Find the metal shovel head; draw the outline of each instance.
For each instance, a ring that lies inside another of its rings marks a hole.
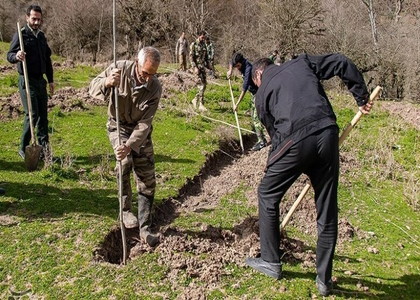
[[[42,148],[40,145],[32,144],[34,145],[30,145],[26,146],[25,151],[25,163],[28,171],[32,171],[36,170],[40,156],[41,150],[42,152]]]

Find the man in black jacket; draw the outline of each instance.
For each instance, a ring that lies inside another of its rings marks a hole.
[[[45,74],[49,84],[50,94],[54,93],[53,70],[51,59],[51,52],[44,34],[40,29],[42,21],[42,11],[40,7],[36,5],[30,5],[27,10],[26,17],[27,25],[21,29],[25,52],[21,51],[18,32],[14,35],[7,55],[7,59],[10,63],[17,64],[19,76],[19,82],[18,82],[21,99],[25,112],[24,126],[20,146],[19,155],[24,159],[26,146],[30,143],[31,137],[28,106],[26,91],[26,84],[24,80],[23,65],[22,61],[26,59],[31,100],[33,120],[37,127],[37,138],[38,142],[43,148],[43,154],[46,154],[45,159],[49,154],[49,146],[47,106],[48,96],[46,88],[46,81],[43,76]]]
[[[368,113],[372,105],[363,76],[348,58],[339,54],[316,56],[303,54],[279,66],[275,65],[270,59],[259,59],[253,66],[253,80],[259,88],[256,97],[256,107],[259,118],[269,133],[272,143],[272,147],[268,157],[266,172],[258,188],[261,257],[247,258],[246,263],[255,269],[277,279],[281,278],[281,261],[279,219],[279,204],[285,193],[295,180],[303,173],[307,174],[314,189],[317,214],[318,239],[316,252],[317,256],[316,263],[317,273],[316,284],[319,292],[326,297],[332,290],[332,267],[338,228],[337,192],[339,168],[338,128],[334,112],[320,81],[337,76],[341,78],[355,98],[361,112]]]

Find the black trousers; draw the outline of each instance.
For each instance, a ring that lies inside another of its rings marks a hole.
[[[49,144],[48,127],[48,110],[47,112],[48,105],[47,82],[41,75],[40,77],[34,78],[29,77],[29,82],[31,102],[33,124],[36,129],[36,136],[38,142],[41,146],[45,147]],[[30,122],[29,118],[28,101],[26,91],[26,85],[24,80],[24,76],[20,75],[19,78],[19,91],[23,107],[25,111],[24,125],[21,140],[20,148],[24,153],[26,148],[29,144],[31,140]]]
[[[279,205],[282,198],[288,189],[303,172],[308,175],[315,192],[315,199],[317,214],[317,221],[318,237],[316,253],[317,274],[325,284],[331,279],[333,258],[337,239],[338,224],[337,193],[339,166],[338,126],[332,126],[321,130],[295,144],[276,162],[268,168],[258,188],[260,241],[261,247],[261,257],[266,261],[276,263],[280,262],[281,256],[280,250]]]

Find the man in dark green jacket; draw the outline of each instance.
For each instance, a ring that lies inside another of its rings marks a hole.
[[[53,94],[54,90],[53,70],[51,58],[51,52],[44,34],[40,29],[42,21],[42,11],[40,7],[36,5],[30,5],[27,10],[26,17],[27,25],[21,29],[22,37],[24,43],[25,53],[20,48],[19,35],[16,31],[7,54],[7,59],[10,63],[17,64],[19,76],[19,91],[25,112],[24,126],[20,146],[19,155],[24,159],[26,146],[30,143],[31,137],[28,106],[26,91],[27,82],[25,84],[22,61],[26,60],[32,108],[32,116],[37,128],[37,141],[43,148],[43,154],[45,159],[49,158],[50,149],[49,148],[48,123],[47,107],[48,97],[46,86],[47,83],[44,77],[46,75],[49,85],[50,94]]]

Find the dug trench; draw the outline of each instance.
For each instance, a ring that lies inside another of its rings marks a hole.
[[[246,197],[249,205],[257,206],[257,188],[263,174],[269,147],[256,152],[249,150],[255,140],[246,135],[243,142],[246,150],[242,155],[237,141],[232,140],[224,142],[216,153],[208,157],[200,173],[186,183],[179,191],[178,197],[166,199],[154,208],[153,219],[153,232],[159,232],[160,244],[154,248],[149,247],[146,243],[138,238],[139,234],[138,230],[127,230],[128,261],[138,259],[145,253],[157,252],[159,256],[158,263],[169,269],[165,279],[175,285],[180,275],[190,279],[197,278],[200,284],[190,284],[184,295],[203,292],[207,287],[221,284],[222,276],[229,274],[229,265],[245,266],[244,261],[247,256],[256,256],[259,252],[259,231],[257,214],[244,216],[242,221],[230,228],[226,228],[222,225],[217,227],[201,223],[194,223],[196,230],[186,230],[173,225],[175,219],[179,216],[196,214],[217,209],[222,198],[245,184],[249,187]],[[281,241],[281,249],[284,253],[282,261],[292,264],[302,264],[304,268],[315,268],[315,249],[302,241],[287,236],[287,226]],[[120,229],[116,224],[93,252],[94,260],[101,263],[121,264],[122,260],[122,242]],[[316,217],[313,196],[309,193],[293,216],[288,226],[293,226],[316,238]],[[280,205],[283,218],[308,180],[302,175],[290,189]],[[339,220],[339,237],[338,246],[345,240],[352,240],[357,234],[362,237],[366,235],[344,219]],[[346,172],[356,164],[356,159],[343,156],[341,160],[341,172]]]

